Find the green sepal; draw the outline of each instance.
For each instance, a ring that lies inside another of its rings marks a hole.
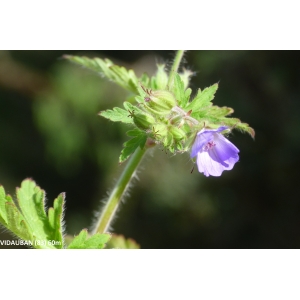
[[[133,70],[127,70],[126,68],[116,65],[108,59],[92,58],[76,56],[69,55],[65,55],[62,57],[89,69],[98,73],[102,75],[111,80],[125,89],[130,91],[138,95],[137,86],[139,81],[135,74]]]
[[[166,115],[170,114],[170,110],[177,104],[176,100],[174,96],[171,92],[164,90],[158,90],[156,91],[150,91],[146,98],[145,99],[145,104],[144,108],[155,115]]]
[[[197,94],[195,98],[185,107],[182,108],[184,108],[188,111],[189,110],[193,110],[191,111],[196,112],[205,107],[211,105],[211,101],[214,99],[214,95],[216,92],[218,88],[218,83],[206,88],[202,91],[199,89]]]
[[[169,128],[170,132],[173,136],[176,141],[179,141],[185,138],[186,137],[186,133],[181,129],[174,126],[172,126]]]
[[[151,78],[151,88],[154,90],[162,90],[166,89],[168,81],[168,75],[166,71],[165,70],[165,65],[163,64],[157,64],[157,68],[158,68],[155,76]]]
[[[121,163],[125,161],[139,146],[141,149],[144,148],[147,138],[147,134],[143,131],[138,129],[134,129],[127,132],[128,137],[129,136],[132,137],[131,139],[123,144],[124,146],[123,150],[121,152],[119,159],[119,163]]]
[[[155,119],[152,115],[144,113],[138,112],[139,113],[134,113],[133,118],[134,124],[139,128],[143,130],[146,130],[152,128],[150,127],[156,123]]]
[[[194,73],[192,71],[185,69],[184,68],[183,73],[179,73],[179,75],[184,84],[184,89],[187,89],[189,85],[190,79]]]
[[[87,231],[88,230],[84,229],[78,234],[80,235],[75,236],[71,243],[69,244],[68,249],[103,249],[110,238],[110,234],[104,233],[106,234],[101,234],[97,233],[92,236],[89,236]]]

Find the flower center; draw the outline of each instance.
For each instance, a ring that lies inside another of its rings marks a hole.
[[[215,141],[211,141],[207,143],[203,148],[204,151],[207,151],[211,149],[215,146],[217,145],[213,142]]]

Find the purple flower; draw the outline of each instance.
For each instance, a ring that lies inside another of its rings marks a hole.
[[[197,135],[191,151],[191,158],[197,156],[197,164],[199,172],[203,174],[208,177],[209,175],[216,176],[220,176],[224,170],[231,170],[236,162],[239,160],[239,149],[235,146],[219,132],[229,128],[225,126],[222,126],[217,129],[207,129],[203,128]]]

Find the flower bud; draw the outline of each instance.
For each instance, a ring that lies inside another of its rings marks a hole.
[[[174,139],[178,141],[184,139],[186,137],[186,133],[181,129],[173,126],[171,127],[170,128],[170,133],[173,135]]]
[[[166,124],[160,123],[158,123],[153,126],[153,132],[158,136],[163,137],[167,135],[168,129]]]
[[[146,108],[153,113],[161,115],[169,114],[171,109],[176,105],[176,100],[174,96],[171,92],[163,90],[160,90],[156,91],[152,91],[148,94],[150,95],[146,97],[145,96]]]
[[[155,118],[152,116],[148,114],[139,113],[135,113],[133,116],[133,120],[136,126],[141,129],[144,130],[148,129],[152,126],[151,125],[155,124]]]
[[[172,153],[174,151],[171,151],[171,147],[173,144],[173,135],[169,132],[168,131],[165,137],[164,136],[163,143],[164,147],[169,148],[169,149]]]

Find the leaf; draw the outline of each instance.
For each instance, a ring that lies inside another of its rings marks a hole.
[[[65,55],[62,57],[89,69],[98,73],[102,75],[111,80],[125,89],[130,91],[138,95],[137,86],[139,81],[135,74],[133,70],[127,70],[126,68],[116,65],[108,59],[93,58],[83,57],[77,56]]]
[[[119,162],[121,163],[125,161],[131,154],[135,152],[135,151],[138,147],[143,148],[145,145],[147,139],[147,135],[144,131],[136,129],[135,129],[127,132],[127,135],[133,137],[133,138],[128,141],[124,143],[124,147],[119,158]]]
[[[191,110],[194,112],[196,112],[200,110],[200,109],[210,105],[212,103],[210,103],[214,98],[214,93],[215,95],[217,88],[218,90],[218,85],[217,83],[213,85],[207,88],[206,88],[202,91],[199,89],[197,94],[195,98],[189,103],[185,109],[187,110]]]
[[[0,223],[2,223],[4,225],[8,223],[6,207],[6,203],[8,202],[12,202],[12,199],[10,198],[6,198],[5,190],[4,190],[3,186],[0,186]]]
[[[144,111],[142,110],[138,107],[139,106],[134,105],[127,101],[126,100],[123,104],[124,108],[128,111],[129,111],[137,113],[141,113]]]
[[[33,238],[31,229],[28,224],[24,219],[24,218],[17,208],[14,203],[8,202],[5,204],[6,208],[7,218],[8,222],[6,227],[16,235],[20,238],[26,241],[31,241],[33,244],[34,240],[34,236]]]
[[[224,117],[233,113],[234,111],[232,108],[228,107],[209,106],[196,112],[192,112],[191,116],[196,119],[200,121],[201,121],[202,118],[219,118]]]
[[[63,227],[62,229],[63,210],[63,206],[65,197],[65,193],[61,193],[54,201],[54,203],[53,207],[50,207],[48,211],[48,215],[49,223],[53,231],[53,240],[58,241],[58,245],[59,244],[63,245],[63,241],[61,231],[62,233]]]
[[[239,119],[235,118],[223,118],[222,120],[221,118],[222,124],[226,125],[235,129],[239,129],[240,131],[245,132],[251,135],[252,138],[256,137],[255,136],[255,132],[253,128],[252,128],[246,123],[241,122]]]
[[[64,198],[64,194],[60,194],[54,202],[54,207],[48,209],[48,216],[45,210],[45,192],[37,186],[35,182],[30,179],[26,179],[21,183],[21,187],[17,189],[17,200],[18,208],[9,195],[5,195],[4,187],[0,187],[0,222],[10,231],[23,240],[29,241],[37,248],[47,248],[51,249],[58,248],[63,248],[62,227],[63,210]]]
[[[70,244],[69,243],[68,249],[102,249],[109,240],[111,236],[108,233],[102,234],[97,233],[91,237],[90,238],[86,229],[84,229],[78,234],[80,235],[75,236],[75,237]]]
[[[145,73],[143,73],[143,74],[139,79],[139,81],[143,86],[148,87],[149,87],[150,81],[150,80],[149,76]]]
[[[110,249],[114,248],[121,249],[140,249],[140,245],[134,240],[130,238],[127,239],[122,235],[113,234],[111,238],[107,244],[106,243],[106,248]]]
[[[179,75],[180,74],[175,73],[174,79],[174,83],[172,89],[173,92],[175,96],[176,100],[177,100],[180,107],[185,107],[186,101],[184,84]]]
[[[112,109],[110,109],[103,111],[100,112],[99,115],[112,121],[117,122],[121,122],[129,124],[133,123],[133,121],[131,117],[130,118],[130,114],[128,111],[118,107],[116,107],[111,110]]]
[[[191,93],[192,93],[192,89],[191,88],[187,88],[185,92],[185,99],[182,103],[183,107],[185,107],[189,101]]]

